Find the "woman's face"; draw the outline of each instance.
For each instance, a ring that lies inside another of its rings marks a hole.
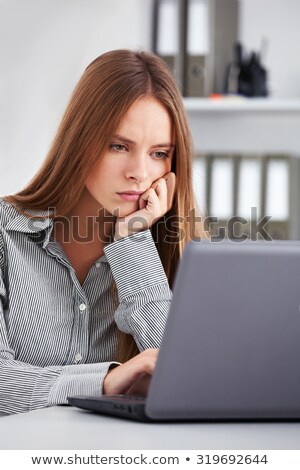
[[[153,182],[171,171],[171,167],[174,150],[175,141],[173,125],[170,115],[161,103],[153,97],[139,98],[129,109],[120,124],[106,151],[86,180],[86,187],[88,191],[98,203],[110,213],[119,217],[123,217],[134,212],[138,209],[138,200],[125,200],[119,193],[130,191],[140,191],[144,192],[149,189]]]

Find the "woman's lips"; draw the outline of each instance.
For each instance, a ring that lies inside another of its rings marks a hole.
[[[118,193],[120,197],[124,200],[129,201],[138,201],[140,197],[140,194],[134,194],[122,193]]]

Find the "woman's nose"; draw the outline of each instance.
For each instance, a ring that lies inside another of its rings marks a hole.
[[[126,178],[130,179],[134,179],[138,181],[143,181],[147,179],[148,177],[147,160],[144,155],[142,155],[130,159],[127,166],[126,171]]]

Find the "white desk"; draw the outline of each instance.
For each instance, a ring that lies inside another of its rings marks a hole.
[[[132,422],[116,418],[105,417],[71,407],[63,407],[54,407],[17,415],[13,415],[0,418],[0,450],[6,450],[17,449],[22,450],[29,449],[42,450],[87,450],[91,449],[104,450],[163,450],[176,449],[180,450],[191,449],[195,450],[224,449],[289,449],[300,450],[300,422],[289,423],[197,423],[155,424]]]

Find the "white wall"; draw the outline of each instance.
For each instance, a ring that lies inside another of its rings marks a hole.
[[[72,90],[85,68],[95,57],[108,50],[120,48],[138,48],[151,49],[151,16],[152,0],[7,0],[0,0],[0,185],[0,195],[18,191],[29,181],[44,159],[62,114]]]
[[[269,42],[266,58],[266,65],[270,72],[270,86],[273,97],[280,98],[300,98],[300,57],[299,53],[300,35],[300,0],[240,0],[240,38],[242,42],[248,49],[259,50],[262,38],[265,37]]]
[[[70,94],[84,69],[91,60],[105,51],[118,48],[151,48],[151,11],[154,0],[0,0],[0,196],[20,190],[29,181],[44,159]],[[240,38],[248,48],[259,49],[262,36],[268,37],[270,41],[266,65],[271,70],[270,81],[273,96],[282,97],[300,97],[300,61],[297,47],[300,42],[300,0],[239,0],[241,4]]]

